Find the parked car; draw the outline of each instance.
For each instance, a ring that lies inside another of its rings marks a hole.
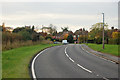
[[[55,41],[54,44],[61,44],[61,42],[59,42]]]
[[[67,40],[62,40],[62,44],[66,44],[64,45],[68,44]]]

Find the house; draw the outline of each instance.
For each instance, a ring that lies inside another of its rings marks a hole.
[[[42,27],[42,32],[45,33],[50,34],[50,32],[51,28],[49,27]]]
[[[34,29],[34,32],[35,30],[38,34],[39,33],[43,31],[40,29]]]
[[[64,39],[64,35],[68,34],[69,36],[70,34],[73,35],[75,34],[71,31],[62,31],[64,32],[60,32],[56,34],[54,34],[56,35],[51,38],[56,39]]]
[[[62,36],[63,32],[58,32],[60,33],[56,33],[55,36],[51,37],[54,39],[62,39]]]
[[[48,36],[47,35],[47,33],[41,32],[39,32],[40,35],[44,37]]]
[[[80,29],[75,31],[74,36],[74,40],[78,40],[81,35],[83,35],[87,36],[88,35],[88,31],[83,28],[82,30],[82,28]]]
[[[14,29],[11,27],[5,27],[5,29],[8,33],[9,31],[11,34]]]
[[[12,27],[5,27],[5,23],[3,23],[1,27],[1,31],[6,32],[6,31],[12,33],[13,29],[14,30]]]

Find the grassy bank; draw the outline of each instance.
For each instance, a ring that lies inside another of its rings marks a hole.
[[[115,45],[105,44],[105,49],[102,49],[102,44],[92,44],[91,43],[87,44],[87,45],[94,50],[101,52],[106,53],[113,55],[118,56],[118,45]]]
[[[29,67],[28,69],[29,63],[30,61],[33,56],[38,52],[43,49],[47,47],[59,45],[61,44],[40,44],[38,45],[26,46],[18,48],[12,49],[13,50],[3,51],[2,54],[2,77],[5,78],[30,78],[29,71]]]
[[[13,41],[12,44],[9,40],[6,44],[3,40],[2,45],[2,51],[8,50],[21,47],[24,46],[29,46],[39,44],[52,44],[53,42],[49,40],[36,41],[28,40],[26,41]]]

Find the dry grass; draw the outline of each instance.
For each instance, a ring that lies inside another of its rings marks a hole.
[[[12,43],[11,44],[9,40],[7,43],[4,43],[3,41],[2,45],[2,49],[3,51],[12,49],[21,47],[22,46],[26,46],[40,44],[52,44],[54,42],[47,40],[39,41],[33,42],[30,40],[28,41],[15,41]]]

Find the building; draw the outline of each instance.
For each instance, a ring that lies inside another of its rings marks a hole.
[[[14,29],[11,27],[5,27],[5,29],[8,33],[9,31],[11,34]]]
[[[48,36],[47,35],[47,33],[39,32],[40,35],[44,37]]]
[[[35,30],[38,34],[39,33],[43,31],[40,29],[34,29],[34,32]]]
[[[45,33],[50,34],[50,32],[51,28],[49,27],[42,27],[42,32]]]
[[[69,35],[73,35],[75,34],[71,31],[64,31],[62,32],[56,33],[55,36],[51,37],[54,39],[61,39],[59,40],[64,39],[64,35],[68,34]]]
[[[7,32],[5,31],[12,33],[13,30],[15,30],[11,27],[5,27],[5,23],[3,23],[1,27],[3,29],[0,29],[4,32]]]

